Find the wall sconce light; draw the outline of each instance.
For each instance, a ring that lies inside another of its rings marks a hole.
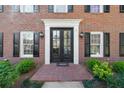
[[[81,39],[85,34],[84,32],[81,32],[80,35]]]
[[[42,32],[40,32],[40,37],[44,37],[44,33]]]

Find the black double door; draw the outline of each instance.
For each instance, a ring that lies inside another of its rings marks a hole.
[[[50,59],[51,63],[62,62],[69,62],[69,63],[73,62],[73,28],[51,28],[50,35],[50,50],[51,48],[50,53],[51,51]]]

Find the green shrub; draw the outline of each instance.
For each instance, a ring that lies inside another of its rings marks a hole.
[[[16,70],[21,74],[26,73],[33,69],[35,67],[35,63],[34,63],[33,59],[22,59],[16,66]]]
[[[113,71],[118,72],[122,72],[120,73],[124,72],[124,61],[118,61],[120,62],[116,62],[112,64],[112,67]]]
[[[116,73],[112,76],[114,77],[107,77],[106,79],[107,87],[114,88],[124,88],[124,73]]]
[[[112,88],[116,88],[117,87],[117,83],[116,79],[112,76],[110,76],[105,79],[107,86],[108,87]]]
[[[93,88],[94,86],[92,85],[95,83],[91,80],[84,80],[83,83],[84,87],[87,88]]]
[[[15,70],[14,66],[11,65],[9,61],[0,61],[0,86],[1,88],[5,88],[12,87],[12,86],[18,78],[19,77],[19,73]]]
[[[109,66],[108,62],[103,62],[101,63],[99,64],[101,65],[95,64],[93,67],[93,75],[97,77],[102,80],[105,80],[107,76],[108,77],[113,75],[111,68]]]
[[[94,65],[97,65],[95,64],[100,65],[100,60],[93,58],[92,58],[88,60],[87,59],[86,64],[90,70],[93,70]]]
[[[107,86],[106,82],[102,80],[101,80],[98,78],[94,78],[91,80],[83,80],[83,82],[82,82],[85,88],[106,88]]]
[[[24,80],[21,85],[22,88],[41,88],[44,83],[42,82],[30,81],[28,77],[27,79]]]

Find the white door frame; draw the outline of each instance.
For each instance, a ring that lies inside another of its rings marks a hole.
[[[66,28],[71,27],[73,28],[74,36],[74,44],[73,42],[74,50],[73,49],[74,53],[73,55],[75,56],[73,56],[74,64],[79,64],[79,25],[81,21],[81,19],[40,19],[44,22],[45,28],[45,64],[50,64],[50,28],[53,27],[59,27],[57,28],[62,27],[68,27]]]

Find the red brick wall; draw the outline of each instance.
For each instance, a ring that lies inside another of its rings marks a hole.
[[[16,57],[13,57],[13,33],[17,31],[26,31],[24,30],[39,31],[37,32],[43,31],[44,33],[44,25],[41,19],[82,19],[82,21],[80,24],[80,32],[89,32],[94,31],[109,32],[110,34],[110,58],[120,58],[119,55],[119,32],[124,32],[124,13],[119,13],[119,6],[111,6],[110,9],[110,13],[100,13],[96,14],[92,13],[84,13],[84,6],[82,5],[78,5],[74,6],[74,12],[72,13],[48,13],[48,9],[46,5],[42,5],[41,7],[40,5],[40,12],[38,13],[16,13],[12,12],[11,6],[4,6],[4,12],[2,13],[0,13],[0,32],[4,32],[4,57],[8,58],[9,59],[13,62],[17,62],[20,58]],[[44,38],[40,38],[40,57],[34,59],[38,61],[36,62],[43,63],[44,61],[44,55],[45,45]],[[84,38],[80,38],[79,36],[80,40],[79,47],[80,51],[79,56],[80,54],[80,62],[81,62],[85,59],[84,56]]]

